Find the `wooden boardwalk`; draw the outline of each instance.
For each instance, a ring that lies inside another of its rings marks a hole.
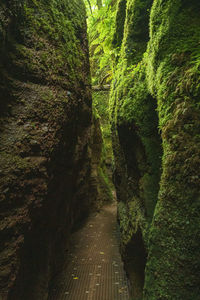
[[[119,251],[119,236],[116,218],[116,206],[114,203],[103,208],[101,212],[94,216],[90,217],[84,227],[74,234],[73,239],[74,247],[70,254],[70,261],[67,257],[67,263],[62,272],[55,281],[50,294],[48,300],[129,300],[127,281]]]

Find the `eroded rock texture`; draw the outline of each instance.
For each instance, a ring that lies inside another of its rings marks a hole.
[[[115,183],[118,199],[118,213],[122,239],[122,253],[124,257],[132,286],[132,295],[134,299],[158,300],[171,299],[199,299],[200,273],[199,249],[200,217],[200,183],[199,179],[200,165],[199,157],[200,151],[199,126],[200,122],[199,89],[200,83],[199,62],[200,64],[199,45],[200,21],[199,17],[200,5],[198,1],[184,1],[156,0],[152,1],[132,0],[123,1],[119,0],[116,24],[116,34],[112,45],[119,47],[115,73],[112,86],[111,97],[113,143],[115,159]],[[121,22],[118,18],[122,18],[126,12],[125,22]]]
[[[0,212],[1,216],[0,231],[1,246],[0,251],[0,299],[46,299],[49,281],[52,275],[62,262],[62,252],[66,250],[65,242],[73,225],[90,211],[91,203],[90,186],[91,154],[89,147],[91,135],[91,101],[87,43],[84,4],[79,0],[36,1],[26,0],[17,1],[11,0],[2,0],[0,6],[0,167]]]
[[[108,178],[104,154],[104,148],[103,150],[104,144],[100,123],[100,120],[94,113],[93,117],[92,128],[91,133],[92,133],[90,149],[91,147],[91,172],[90,191],[92,199],[92,205],[94,209],[99,210],[102,206],[103,204],[111,202],[112,200],[113,194],[112,196],[111,188],[108,181]]]
[[[154,1],[151,14],[151,23],[150,40],[148,48],[148,59],[147,72],[149,88],[156,97],[158,103],[159,123],[162,134],[163,158],[159,195],[149,238],[149,256],[146,271],[146,278],[144,299],[200,299],[200,259],[199,255],[200,237],[200,143],[199,129],[200,121],[200,75],[199,70],[200,54],[200,46],[198,42],[200,30],[200,21],[199,17],[200,5],[198,1],[174,1]]]

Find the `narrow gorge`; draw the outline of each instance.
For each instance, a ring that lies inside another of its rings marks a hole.
[[[68,299],[68,290],[64,296],[56,296],[51,292],[55,284],[54,278],[60,273],[75,232],[87,224],[86,234],[93,227],[97,230],[102,227],[105,231],[99,232],[105,237],[109,233],[110,244],[104,241],[105,250],[115,246],[115,255],[109,250],[107,255],[100,249],[101,243],[95,230],[95,243],[99,245],[97,267],[103,254],[110,261],[120,250],[119,269],[125,284],[124,269],[128,279],[129,293],[125,286],[119,289],[105,286],[105,296],[100,296],[80,295],[80,300],[111,300],[126,299],[130,293],[130,300],[200,300],[200,95],[200,1],[193,0],[2,0],[0,6],[0,214],[0,300],[59,300]],[[79,238],[78,245],[82,251],[90,244],[93,250],[94,241],[85,239],[82,245]],[[109,276],[115,276],[119,272],[113,269]],[[117,217],[115,210],[117,204]]]

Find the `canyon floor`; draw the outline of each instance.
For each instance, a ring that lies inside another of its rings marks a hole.
[[[112,202],[112,204],[104,206],[101,211],[89,217],[84,225],[77,231],[73,234],[70,249],[71,250],[66,252],[66,260],[63,265],[62,271],[57,276],[54,280],[48,300],[129,300],[128,283],[119,251],[119,232],[116,215],[117,211],[116,204]]]

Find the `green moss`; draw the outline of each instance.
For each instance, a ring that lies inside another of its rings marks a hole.
[[[199,44],[200,25],[198,13],[200,6],[198,1],[167,1],[155,0],[152,5],[150,23],[150,40],[145,54],[148,38],[148,15],[144,12],[151,7],[152,2],[147,2],[148,8],[143,1],[127,1],[123,40],[120,57],[116,68],[115,77],[112,84],[111,98],[110,102],[116,170],[116,184],[118,192],[120,225],[122,233],[122,244],[127,245],[133,238],[139,226],[143,232],[149,255],[146,271],[144,299],[198,299],[199,291],[198,273],[200,264],[198,255],[199,225],[199,153],[199,134],[197,129],[199,125],[200,111],[199,96],[200,90],[199,55],[200,51]],[[161,141],[157,131],[158,123],[162,139],[163,155],[160,147]],[[154,215],[149,237],[148,232],[152,215]],[[160,167],[162,155],[162,176],[160,181]],[[144,26],[139,22],[144,19]],[[158,197],[158,201],[155,211],[154,210]],[[160,185],[159,197],[157,196]]]
[[[200,222],[199,221],[199,186],[198,178],[199,168],[199,152],[200,142],[198,131],[200,113],[199,106],[199,54],[199,45],[198,41],[200,24],[198,15],[199,5],[195,0],[190,3],[184,1],[154,1],[151,14],[151,36],[146,57],[148,85],[151,92],[158,99],[159,125],[162,131],[163,147],[163,171],[160,184],[159,200],[156,208],[149,241],[149,257],[146,270],[146,279],[144,295],[144,299],[199,299],[199,280],[200,262],[198,252]]]
[[[149,94],[147,87],[145,76],[145,64],[139,64],[126,76],[125,85],[123,86],[124,92],[123,90],[124,95],[118,107],[117,126],[123,126],[125,124],[131,128],[133,127],[141,141],[145,150],[146,162],[149,167],[144,167],[144,161],[140,159],[137,154],[136,149],[132,149],[133,153],[135,152],[138,168],[141,175],[139,186],[141,198],[144,200],[147,216],[151,218],[157,199],[157,195],[159,186],[158,184],[160,176],[160,162],[162,153],[161,152],[161,140],[159,139],[157,127],[158,122],[157,118],[155,101]]]
[[[17,67],[28,73],[31,72],[36,77],[40,77],[42,71],[44,80],[52,81],[57,84],[64,84],[63,76],[74,82],[74,83],[79,80],[83,80],[82,76],[83,76],[82,72],[77,72],[77,67],[83,69],[84,59],[80,41],[77,37],[78,34],[82,34],[86,28],[84,10],[84,5],[82,1],[64,1],[50,1],[48,4],[48,9],[46,9],[46,1],[30,1],[26,0],[20,8],[22,17],[18,19],[18,30],[16,38],[19,44],[16,43],[15,55],[13,55],[13,50],[11,59],[16,66],[16,59],[17,61]]]
[[[123,38],[124,32],[124,26],[126,14],[126,6],[127,0],[118,0],[117,5],[116,11],[115,28],[115,32],[113,38],[113,43],[112,41],[114,48],[115,48],[119,50],[120,49]]]
[[[112,193],[113,187],[111,175],[111,167],[113,160],[113,156],[111,138],[111,132],[109,119],[109,115],[108,106],[109,96],[108,92],[99,91],[101,92],[93,92],[93,111],[94,119],[98,119],[100,128],[98,129],[101,131],[102,139],[100,159],[98,168],[99,184],[99,194],[103,196],[104,201],[113,201],[113,195]]]
[[[0,141],[0,195],[1,217],[1,242],[0,256],[3,263],[0,274],[0,298],[25,299],[40,299],[46,298],[49,280],[53,275],[55,269],[51,267],[57,259],[56,245],[59,245],[59,257],[64,253],[65,243],[63,237],[69,232],[76,221],[86,215],[91,206],[90,190],[89,186],[91,163],[88,145],[90,137],[91,121],[91,103],[88,50],[87,41],[85,8],[82,0],[40,0],[16,0],[10,1],[2,0],[0,6]],[[46,282],[41,286],[41,278]],[[14,250],[8,258],[10,249]],[[46,229],[52,228],[46,235]],[[54,191],[57,196],[54,200]]]
[[[147,43],[149,39],[149,32],[148,28],[149,16],[149,12],[153,1],[151,0],[145,1],[147,0],[128,0],[126,7],[126,18],[124,26],[124,38],[122,47],[122,51],[123,55],[127,60],[133,64],[137,63],[141,59],[144,52],[145,52]]]
[[[100,119],[98,115],[97,117],[97,111],[94,106],[93,109],[93,125],[92,129],[91,152],[92,167],[91,174],[92,174],[91,179],[91,187],[94,195],[93,198],[94,203],[93,203],[95,208],[98,209],[102,207],[102,205],[113,200],[112,189],[112,187],[110,179],[108,175],[108,170],[106,166],[105,157],[104,141],[102,135],[102,133],[100,125]]]
[[[111,93],[110,106],[111,110],[112,128],[114,133],[113,140],[117,172],[120,173],[126,173],[125,177],[128,182],[131,177],[136,188],[133,188],[129,183],[127,188],[121,187],[130,190],[126,196],[127,199],[137,211],[137,202],[140,201],[140,212],[142,220],[146,215],[146,227],[148,227],[147,223],[151,221],[158,194],[160,173],[161,149],[161,141],[159,137],[157,128],[158,122],[156,110],[156,102],[149,93],[147,85],[145,72],[146,68],[146,64],[144,61],[134,64],[135,60],[139,58],[144,51],[147,37],[144,34],[143,41],[143,48],[137,51],[139,56],[131,60],[132,64],[128,68],[127,56],[123,49],[127,48],[131,51],[134,46],[130,37],[140,29],[140,16],[137,23],[135,20],[134,26],[129,19],[126,20],[127,24],[125,29],[126,33],[124,37],[122,48],[122,55],[116,70]],[[135,4],[134,9],[136,15],[142,14],[141,11],[148,16],[148,11],[149,3],[138,7],[136,2],[127,4],[127,13],[129,14],[130,6]],[[138,220],[132,224],[133,228],[139,226],[143,227]],[[119,143],[121,144],[123,155],[117,149]],[[126,170],[122,171],[123,169],[124,160],[125,158]],[[118,160],[119,154],[125,157]],[[119,133],[116,135],[116,130]]]
[[[1,190],[0,201],[4,202],[3,201],[7,199],[5,198],[6,194],[14,184],[17,179],[18,174],[22,173],[26,173],[26,172],[29,168],[30,170],[31,164],[24,159],[16,155],[11,154],[4,152],[0,151],[0,163],[2,170],[1,168],[0,188]]]
[[[25,169],[29,167],[30,167],[30,163],[26,160],[16,155],[14,156],[11,154],[5,152],[1,152],[1,161],[0,159],[1,166],[4,166],[4,172],[6,173],[11,169],[13,170],[11,171],[21,170]],[[3,180],[6,178],[4,177],[1,179]]]
[[[120,223],[121,241],[123,249],[122,251],[124,251],[126,246],[134,240],[134,236],[140,229],[142,232],[145,245],[147,245],[148,239],[148,233],[149,227],[145,219],[140,203],[140,199],[139,198],[134,201],[130,201],[127,203],[119,202],[118,205],[118,214]]]
[[[109,112],[108,108],[109,104],[109,94],[108,92],[101,91],[99,92],[93,92],[93,111],[96,112],[100,119],[101,128],[103,140],[103,154],[104,160],[108,161],[109,164],[111,164],[113,159],[112,145],[111,140],[111,131],[109,117]]]
[[[114,201],[113,200],[113,193],[112,195],[113,187],[111,181],[111,180],[108,176],[108,170],[106,168],[104,163],[103,162],[99,168],[98,172],[99,176],[99,192],[102,198],[103,204]]]
[[[200,33],[198,16],[195,10],[200,5],[193,1],[190,6],[177,0],[176,3],[172,5],[170,1],[154,1],[154,2],[151,12],[150,35],[150,40],[147,52],[147,69],[148,85],[151,92],[153,94],[157,97],[159,104],[160,124],[161,128],[172,116],[171,113],[173,112],[174,98],[184,97],[186,100],[192,94],[194,98],[199,92],[199,55],[200,47],[197,42]],[[188,23],[188,13],[191,17],[191,21]],[[162,15],[160,12],[162,9]]]

